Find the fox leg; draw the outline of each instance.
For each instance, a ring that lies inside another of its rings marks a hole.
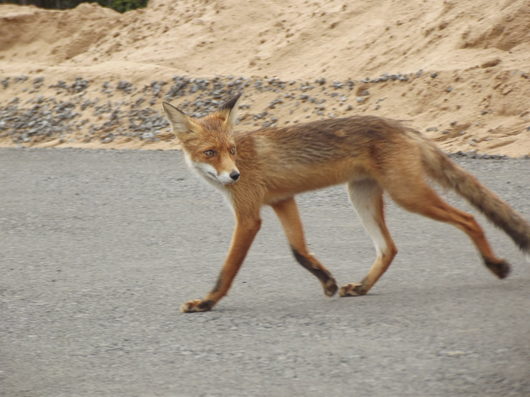
[[[436,192],[431,187],[426,184],[416,180],[414,184],[402,183],[398,186],[389,186],[388,191],[394,200],[403,207],[408,210],[442,222],[449,223],[463,231],[468,235],[480,253],[487,268],[501,279],[506,277],[510,271],[510,265],[502,259],[496,257],[481,227],[475,220],[473,216],[465,212],[455,208],[444,202]],[[406,188],[402,188],[405,184]]]
[[[295,200],[292,197],[287,199],[272,205],[272,206],[282,225],[295,259],[305,268],[319,279],[323,287],[325,295],[332,296],[336,293],[337,289],[336,281],[331,274],[308,250],[304,236],[303,228]]]
[[[384,213],[383,192],[378,183],[372,180],[366,180],[358,182],[349,182],[348,187],[349,197],[366,231],[370,236],[373,242],[376,252],[376,257],[366,277],[359,283],[350,283],[340,288],[339,292],[340,296],[356,296],[366,294],[389,267],[393,259],[397,253],[396,247],[385,224]]]
[[[232,282],[240,268],[247,253],[261,225],[261,220],[259,216],[259,212],[256,211],[251,215],[236,214],[236,226],[232,236],[232,240],[228,254],[218,278],[217,283],[209,294],[203,299],[197,299],[184,303],[181,307],[181,312],[200,312],[210,310],[221,298],[227,294]]]

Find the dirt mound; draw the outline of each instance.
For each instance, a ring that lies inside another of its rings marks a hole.
[[[0,49],[3,60],[11,59],[17,62],[41,62],[53,65],[62,63],[81,54],[86,54],[97,49],[93,48],[103,37],[108,24],[112,24],[119,14],[107,8],[103,8],[91,3],[84,3],[70,11],[61,11],[43,10],[33,7],[0,6]],[[103,30],[99,27],[103,25]]]
[[[200,113],[201,103],[206,110],[233,92],[235,82],[242,78],[246,104],[242,111],[242,128],[264,125],[277,125],[326,117],[339,117],[358,112],[411,120],[412,124],[440,142],[448,150],[472,150],[518,156],[530,153],[530,115],[528,110],[530,50],[530,5],[524,0],[493,2],[487,0],[430,2],[415,0],[409,2],[368,0],[363,2],[291,0],[259,3],[226,0],[222,2],[199,0],[151,0],[147,8],[120,14],[94,4],[83,4],[72,10],[54,11],[22,6],[0,5],[0,118],[0,141],[4,144],[119,145],[125,135],[129,145],[151,147],[177,144],[157,137],[170,134],[164,122],[133,122],[127,119],[142,111],[150,117],[160,117],[160,103],[164,98]],[[48,112],[50,130],[38,140],[35,131],[36,105]],[[64,101],[74,116],[64,119],[61,105]],[[85,80],[88,86],[80,91],[71,89]],[[99,112],[96,107],[108,104],[109,112]],[[178,89],[178,82],[190,82]]]
[[[486,26],[482,25],[479,29],[468,28],[462,35],[463,42],[461,48],[495,48],[504,51],[509,51],[516,47],[527,48],[530,41],[530,3],[508,2],[499,15],[491,15]]]

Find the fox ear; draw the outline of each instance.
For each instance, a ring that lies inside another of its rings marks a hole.
[[[235,124],[237,116],[237,112],[235,108],[238,101],[241,96],[241,93],[239,93],[233,97],[222,106],[219,111],[220,115],[224,118],[226,124],[230,126]]]
[[[192,127],[194,123],[191,119],[180,110],[167,102],[163,102],[163,108],[167,117],[172,125],[174,132],[178,134],[182,133],[191,132],[193,131]]]

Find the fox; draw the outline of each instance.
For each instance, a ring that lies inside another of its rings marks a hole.
[[[270,206],[279,219],[295,260],[319,280],[326,296],[331,297],[338,292],[340,297],[361,296],[368,293],[389,267],[398,251],[385,222],[383,193],[385,193],[406,210],[452,225],[466,233],[478,251],[487,269],[500,279],[507,277],[511,269],[511,264],[495,255],[481,227],[472,215],[447,204],[431,186],[431,181],[456,192],[481,212],[496,226],[503,230],[525,254],[530,254],[530,224],[505,202],[452,160],[430,140],[418,131],[397,120],[366,115],[327,119],[281,127],[271,127],[248,131],[235,131],[239,93],[227,101],[217,110],[201,118],[194,118],[167,102],[163,102],[163,109],[181,145],[186,164],[201,177],[223,193],[233,210],[235,224],[228,253],[213,289],[203,298],[188,301],[179,308],[185,313],[210,311],[228,292],[261,225],[260,210],[265,205]],[[346,183],[350,200],[365,230],[373,242],[376,256],[366,276],[359,282],[352,282],[340,287],[330,272],[308,249],[301,220],[295,199],[296,194]]]

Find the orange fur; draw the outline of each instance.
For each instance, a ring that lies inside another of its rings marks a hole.
[[[228,291],[260,226],[260,208],[264,205],[272,206],[280,220],[297,261],[319,279],[326,295],[331,296],[337,291],[336,283],[330,272],[308,251],[294,197],[298,193],[343,183],[348,183],[351,200],[364,226],[374,241],[377,256],[367,276],[359,283],[346,284],[339,291],[341,296],[364,295],[369,291],[390,265],[397,251],[384,222],[383,191],[387,191],[396,202],[408,210],[434,219],[452,224],[465,232],[476,246],[488,268],[500,278],[506,277],[510,269],[509,264],[495,256],[481,228],[472,216],[448,205],[435,192],[427,183],[427,178],[431,177],[446,187],[453,188],[479,209],[495,224],[507,232],[523,251],[530,252],[530,226],[522,217],[470,175],[455,164],[432,143],[415,131],[394,120],[368,116],[324,120],[281,128],[267,128],[249,132],[233,132],[234,110],[238,95],[217,112],[200,119],[192,119],[170,104],[164,103],[164,109],[180,141],[189,166],[225,193],[234,209],[236,224],[229,251],[216,286],[205,298],[187,302],[180,308],[185,312],[205,311],[211,309]]]

